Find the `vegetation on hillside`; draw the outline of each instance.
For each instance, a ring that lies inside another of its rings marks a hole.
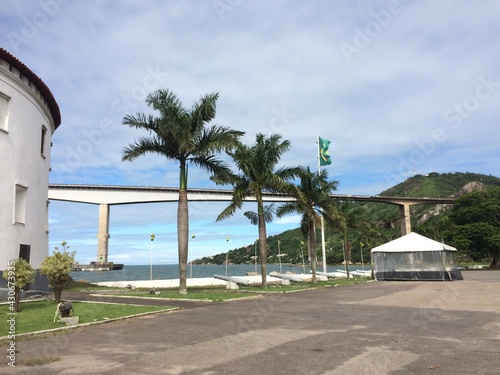
[[[427,175],[422,175],[418,174],[380,193],[381,196],[422,197],[442,198],[446,197],[450,197],[458,192],[462,187],[471,182],[477,181],[482,183],[486,186],[500,186],[500,178],[493,176],[474,173],[457,173],[431,173]]]
[[[474,191],[460,197],[447,214],[425,223],[422,227],[423,231],[434,228],[440,228],[442,231],[442,237],[446,242],[460,250],[459,253],[462,258],[476,262],[483,262],[491,260],[490,268],[500,269],[500,187],[490,187],[484,190]]]
[[[396,206],[378,203],[340,202],[339,205],[348,204],[357,211],[358,221],[366,223],[359,228],[347,229],[347,239],[351,246],[351,261],[355,263],[370,262],[370,249],[401,236],[399,210]],[[464,248],[464,241],[458,242],[454,240],[457,228],[453,220],[461,215],[453,214],[452,205],[416,205],[411,207],[412,227],[414,231],[439,241],[443,240],[458,249],[459,261],[491,261],[493,254],[490,250],[479,252],[477,256],[472,253],[478,249],[470,245]],[[381,196],[398,196],[440,198],[455,196],[466,185],[474,181],[481,182],[485,187],[500,188],[500,178],[472,173],[448,173],[444,174],[432,173],[426,176],[417,175],[381,193]],[[298,227],[268,238],[268,263],[278,263],[278,241],[280,241],[280,252],[288,255],[282,257],[282,262],[298,265],[302,264],[302,254],[307,265],[307,255],[306,238]],[[344,235],[326,223],[325,232],[326,264],[341,264],[344,260]],[[253,264],[255,255],[260,255],[255,250],[255,244],[248,244],[247,246],[231,250],[228,254],[228,261],[233,264]],[[195,260],[194,264],[225,264],[226,252]],[[318,262],[322,263],[321,236],[317,227],[317,252]],[[493,226],[499,234],[500,228]],[[496,241],[494,235],[490,241]],[[465,235],[462,228],[462,238]]]

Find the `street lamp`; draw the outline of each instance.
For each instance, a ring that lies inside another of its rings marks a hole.
[[[279,262],[280,270],[280,274],[282,274],[282,269],[281,258],[282,256],[280,251],[280,247],[281,241],[279,240],[277,241],[278,247],[278,252]]]
[[[361,241],[360,243],[360,250],[361,258],[362,268],[364,272],[363,252],[363,247],[364,245]]]
[[[346,245],[345,241],[341,241],[343,250],[343,254],[345,266],[345,270],[347,273],[348,265],[348,260],[346,258]]]
[[[305,270],[304,257],[303,250],[304,242],[302,241],[300,242],[301,248],[301,256],[302,260],[303,272],[305,275]]]
[[[257,247],[258,239],[256,239],[254,243],[254,258],[255,270],[256,275],[257,273],[257,258],[258,260],[257,253]]]
[[[193,261],[191,258],[190,267],[190,278],[192,278],[192,261]],[[191,238],[194,240],[195,236],[196,238],[195,234],[192,234]]]
[[[152,234],[150,236],[151,243],[150,241],[150,280],[152,280],[152,274],[153,276],[152,269],[152,252],[153,242],[155,238],[155,236],[156,235]]]
[[[226,257],[226,266],[225,270],[226,272],[226,276],[228,276],[228,256],[229,248],[227,248]],[[226,242],[228,243],[230,239],[230,238],[228,235],[226,238]]]

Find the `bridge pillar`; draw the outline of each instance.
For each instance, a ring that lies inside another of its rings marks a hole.
[[[97,236],[98,240],[97,262],[108,262],[108,242],[110,237],[109,232],[109,204],[100,204],[99,209],[99,217],[98,232]]]
[[[408,203],[404,203],[400,205],[401,219],[401,235],[403,236],[410,233],[411,231],[410,209],[410,204]]]

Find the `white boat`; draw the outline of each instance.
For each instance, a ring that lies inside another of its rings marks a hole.
[[[354,276],[367,277],[371,277],[371,270],[356,270],[351,272],[351,274]]]
[[[345,272],[323,272],[317,271],[316,273],[321,276],[325,276],[329,278],[346,278],[347,276]]]

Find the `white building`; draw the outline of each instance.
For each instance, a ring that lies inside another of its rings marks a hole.
[[[19,60],[5,50],[0,48],[0,160],[0,208],[0,270],[5,269],[9,261],[24,257],[36,270],[48,253],[48,186],[50,163],[51,137],[61,121],[59,108],[50,90],[40,78]]]

